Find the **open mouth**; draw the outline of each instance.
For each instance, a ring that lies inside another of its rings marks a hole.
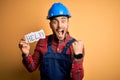
[[[65,36],[64,33],[65,35],[65,31],[61,29],[62,30],[58,29],[56,31],[56,35],[59,40],[63,40]]]
[[[64,31],[65,30],[58,30],[56,31],[60,34],[58,35],[63,35]]]

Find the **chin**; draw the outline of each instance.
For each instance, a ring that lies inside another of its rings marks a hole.
[[[58,37],[57,36],[58,40],[64,40],[66,38],[64,37],[60,37],[62,38]]]
[[[64,40],[64,38],[59,38],[59,40]]]

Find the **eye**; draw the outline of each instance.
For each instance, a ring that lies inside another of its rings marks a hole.
[[[66,20],[63,20],[60,22],[65,23],[66,23]]]
[[[54,20],[53,19],[52,24],[57,24],[57,22],[58,21]]]

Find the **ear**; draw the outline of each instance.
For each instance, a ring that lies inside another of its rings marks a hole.
[[[69,25],[69,20],[68,18],[67,25],[68,27]]]
[[[50,28],[52,28],[51,24],[51,20],[49,23]]]

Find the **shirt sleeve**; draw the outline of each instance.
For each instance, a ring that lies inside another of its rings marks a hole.
[[[82,80],[84,76],[83,62],[84,56],[84,48],[83,50],[83,57],[82,58],[78,60],[74,59],[72,64],[72,68],[71,72],[72,80]]]

